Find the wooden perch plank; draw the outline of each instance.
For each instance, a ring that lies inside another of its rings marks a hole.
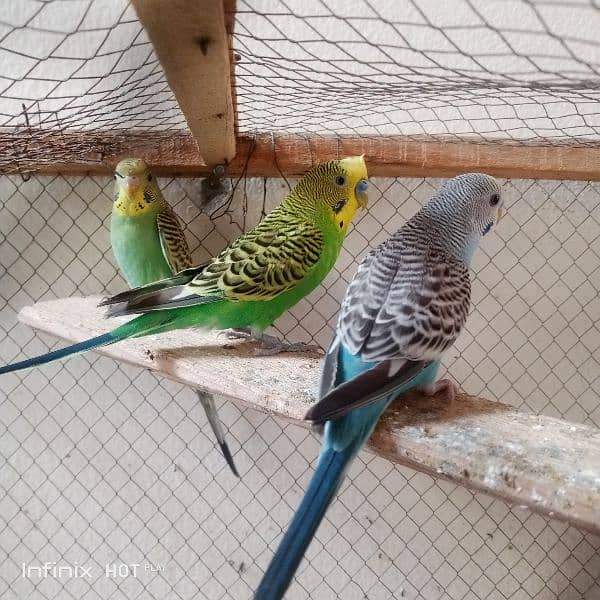
[[[162,66],[168,83],[176,98],[206,164],[212,167],[229,162],[235,155],[234,110],[231,87],[230,44],[225,25],[224,5],[220,0],[131,0],[142,24],[146,30]]]
[[[384,414],[370,442],[370,449],[390,460],[481,491],[600,533],[600,430],[586,425],[573,424],[549,417],[524,414],[508,406],[463,394],[451,405],[412,394],[402,397]],[[103,354],[150,369],[187,384],[306,426],[303,415],[315,398],[320,371],[320,358],[307,355],[252,356],[252,343],[227,341],[217,334],[187,330],[122,342],[100,350]],[[96,306],[98,298],[71,298],[40,303],[22,310],[18,318],[31,326],[74,342],[105,332],[124,319],[105,320],[104,311]]]
[[[500,177],[546,179],[600,180],[600,148],[567,146],[511,145],[499,142],[479,143],[396,137],[307,137],[299,135],[265,135],[237,137],[237,154],[228,167],[229,176],[260,176],[273,177],[302,174],[316,163],[342,156],[365,154],[370,176],[430,177],[450,176],[469,171],[482,171]],[[119,132],[64,132],[24,129],[13,131],[0,130],[1,172],[25,172],[83,174],[107,174],[123,156],[139,156],[145,159],[159,175],[207,175],[212,171],[202,160],[192,137],[185,131],[153,132],[136,130]]]

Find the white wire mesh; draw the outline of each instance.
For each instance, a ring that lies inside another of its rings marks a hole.
[[[0,381],[0,595],[9,600],[164,598],[249,599],[309,480],[318,451],[318,441],[307,431],[229,403],[219,405],[242,481],[229,474],[193,391],[145,371],[91,353]],[[446,600],[596,600],[600,595],[600,539],[567,525],[362,453],[351,469],[343,491],[329,511],[287,597],[320,599],[339,598]],[[486,237],[474,265],[474,307],[466,331],[446,358],[450,373],[468,392],[512,403],[522,409],[600,425],[597,386],[600,330],[600,188],[598,184],[517,180],[503,183],[509,212],[495,232]],[[20,307],[47,298],[117,292],[125,287],[113,264],[108,231],[112,184],[108,177],[0,177],[0,326],[3,331],[1,363],[59,346],[56,340],[15,322]],[[361,255],[395,229],[427,199],[440,181],[417,179],[375,179],[369,211],[359,218],[332,273],[323,286],[278,322],[277,329],[288,338],[327,343],[341,296]],[[197,262],[218,251],[283,196],[288,186],[281,180],[248,180],[238,187],[230,211],[212,219],[196,212],[197,181],[172,179],[159,181],[184,223]],[[92,577],[24,577],[21,569],[48,561],[91,568]],[[141,564],[139,576],[105,577],[105,564]],[[165,570],[147,572],[145,564]]]

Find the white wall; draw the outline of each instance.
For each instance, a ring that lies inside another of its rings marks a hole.
[[[319,445],[309,432],[226,402],[220,408],[243,480],[233,479],[215,447],[203,413],[191,391],[145,371],[90,354],[24,374],[0,378],[0,593],[3,598],[178,598],[249,599],[309,479]],[[573,528],[362,453],[308,553],[288,598],[385,598],[473,600],[594,600],[600,595],[600,539]],[[451,375],[469,392],[566,419],[600,424],[597,388],[600,290],[600,186],[585,183],[513,181],[504,184],[509,214],[485,240],[474,264],[474,307],[467,329],[446,359]],[[15,323],[18,309],[37,300],[80,294],[114,293],[123,288],[109,249],[110,178],[0,177],[0,326],[6,334],[0,345],[1,363],[58,345],[54,339]],[[439,180],[374,179],[370,207],[350,233],[340,260],[325,285],[280,320],[277,328],[291,338],[327,342],[341,296],[362,253],[404,222],[439,184]],[[263,205],[263,180],[250,180],[239,187],[229,213],[212,221],[195,208],[197,181],[161,180],[166,195],[186,224],[188,238],[198,261],[219,250],[242,229],[244,203],[248,208],[246,228],[254,223]],[[21,576],[21,563],[38,564],[47,560],[92,566],[94,578],[39,581]],[[164,564],[165,572],[113,581],[102,574],[106,561]],[[265,208],[269,209],[288,189],[283,180],[268,180]]]

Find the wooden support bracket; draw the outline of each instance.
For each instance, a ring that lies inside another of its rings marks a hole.
[[[503,404],[461,394],[453,404],[408,393],[398,399],[383,416],[370,441],[370,450],[390,460],[532,509],[600,534],[600,430],[586,425],[574,424],[550,417],[525,414]],[[138,365],[202,390],[221,395],[230,400],[308,426],[302,417],[314,400],[320,373],[320,358],[313,355],[282,354],[270,357],[254,357],[251,343],[227,341],[216,333],[186,330],[120,342],[99,351],[120,361]],[[74,342],[107,332],[125,319],[104,319],[104,310],[97,307],[98,298],[71,298],[38,303],[21,311],[19,319],[35,328]]]
[[[162,66],[168,83],[172,90],[185,117],[190,130],[196,141],[205,165],[212,167],[229,162],[235,155],[235,117],[231,86],[232,86],[229,37],[225,25],[225,15],[223,1],[217,0],[131,0],[140,20],[147,32]],[[136,156],[140,152],[131,152]]]

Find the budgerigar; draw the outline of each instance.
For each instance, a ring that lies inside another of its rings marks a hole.
[[[324,435],[318,464],[307,491],[255,594],[255,600],[276,600],[283,596],[316,530],[342,482],[349,464],[369,437],[385,408],[401,393],[411,388],[421,388],[427,395],[443,391],[448,399],[454,398],[455,388],[449,380],[435,381],[442,353],[454,343],[466,320],[470,303],[469,265],[480,240],[502,216],[502,203],[499,185],[494,178],[481,174],[465,174],[448,181],[430,201],[390,238],[365,256],[344,296],[334,338],[326,354],[321,381],[320,401],[308,411],[306,418],[318,425],[324,424]]]
[[[317,287],[329,272],[337,259],[347,230],[359,207],[367,205],[367,169],[362,155],[323,163],[309,171],[295,186],[285,199],[254,228],[240,237],[218,255],[205,264],[184,270],[169,278],[124,292],[106,300],[101,304],[110,305],[112,315],[138,314],[140,315],[107,333],[77,344],[0,368],[0,374],[39,365],[94,348],[131,338],[194,326],[209,329],[250,329],[254,336],[260,338],[267,327],[276,319]]]
[[[114,171],[115,188],[110,230],[112,249],[118,265],[130,287],[138,287],[170,277],[182,270],[192,266],[190,251],[184,234],[178,219],[164,198],[154,176],[144,161],[136,158],[127,158],[119,162]],[[213,396],[203,392],[198,392],[198,397],[206,413],[207,418],[223,454],[232,472],[239,477],[231,452],[225,439]]]

